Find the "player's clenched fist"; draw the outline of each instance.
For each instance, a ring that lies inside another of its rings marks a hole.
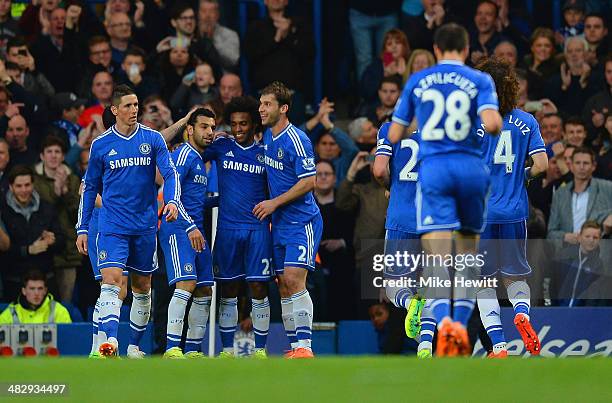
[[[164,208],[163,213],[166,217],[166,222],[172,222],[176,220],[178,216],[178,210],[177,206],[173,203],[168,203]]]
[[[87,244],[88,246],[88,235],[86,234],[81,234],[77,236],[76,245],[79,252],[80,253],[84,255],[88,255]]]
[[[196,228],[190,232],[189,231],[188,237],[191,243],[192,248],[197,252],[199,253],[204,249],[205,241],[205,240],[201,232]]]

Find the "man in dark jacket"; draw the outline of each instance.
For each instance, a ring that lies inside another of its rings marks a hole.
[[[51,205],[43,201],[33,187],[34,174],[30,168],[23,166],[16,166],[9,172],[9,191],[1,205],[1,219],[11,240],[11,245],[4,258],[2,277],[4,281],[4,298],[15,299],[21,289],[21,278],[26,271],[32,269],[38,269],[50,275],[52,271],[54,254],[62,251],[65,246],[65,237],[61,229],[56,213]]]

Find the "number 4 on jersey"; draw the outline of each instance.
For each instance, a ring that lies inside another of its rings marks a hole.
[[[511,131],[505,130],[501,132],[500,136],[494,155],[494,164],[505,164],[506,172],[507,174],[513,172],[513,165],[515,160],[515,156],[512,152],[512,142]]]

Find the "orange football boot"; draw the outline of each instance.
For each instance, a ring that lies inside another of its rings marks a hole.
[[[439,357],[450,356],[455,356],[458,354],[457,345],[455,341],[455,328],[452,322],[448,319],[444,319],[441,324],[440,328],[438,330],[436,345],[436,351],[435,355]]]
[[[300,347],[296,349],[295,349],[293,353],[292,359],[301,359],[314,358],[314,354],[313,354],[312,350],[306,348]]]
[[[117,347],[115,344],[108,342],[103,342],[99,347],[99,352],[102,357],[109,358],[113,358],[117,357]]]
[[[471,347],[467,330],[460,322],[453,322],[452,326],[453,325],[455,329],[454,333],[455,337],[455,342],[457,346],[457,356],[471,356]]]
[[[487,358],[507,358],[508,356],[507,350],[502,350],[496,354],[492,351],[487,355]]]
[[[534,330],[527,316],[522,313],[520,313],[516,315],[515,314],[514,323],[521,336],[525,346],[528,352],[529,351],[531,355],[540,355],[541,345],[537,334]]]
[[[295,351],[296,350],[292,349],[287,351],[284,353],[284,358],[289,359],[293,358],[293,356]]]

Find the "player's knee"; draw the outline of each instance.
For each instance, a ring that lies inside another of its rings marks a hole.
[[[196,288],[196,281],[192,280],[188,280],[190,281],[178,281],[175,285],[176,288],[191,293],[193,293]]]
[[[121,281],[122,273],[121,269],[109,268],[101,270],[102,278],[102,284],[114,285],[119,287],[123,286]]]
[[[233,298],[238,296],[240,284],[239,283],[234,281],[235,282],[222,283],[221,289],[221,293],[224,298]]]
[[[264,299],[267,295],[267,283],[261,282],[250,282],[249,285],[250,290],[252,298],[257,299]]]
[[[212,296],[212,288],[209,286],[200,286],[202,287],[197,287],[193,292],[193,296],[196,297],[207,297]]]
[[[305,287],[305,279],[306,273],[301,272],[294,270],[285,270],[284,279],[284,286],[286,287],[286,291],[291,295],[304,289]],[[305,271],[303,268],[299,270]]]
[[[151,276],[149,275],[145,276],[133,273],[132,273],[131,277],[132,291],[137,293],[141,293],[145,294],[149,292],[151,288]]]

